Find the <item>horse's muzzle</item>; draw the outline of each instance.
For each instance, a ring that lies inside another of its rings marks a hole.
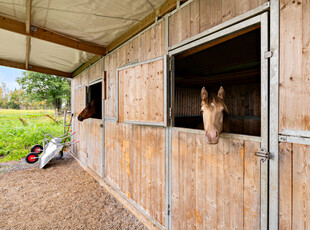
[[[79,116],[78,119],[78,120],[82,122],[83,120],[83,118]]]

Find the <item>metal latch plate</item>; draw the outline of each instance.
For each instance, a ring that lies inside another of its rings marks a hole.
[[[266,151],[266,149],[264,148],[262,148],[256,152],[255,151],[255,155],[260,157],[262,158],[261,161],[264,162],[267,160],[271,159],[271,157],[270,152]]]

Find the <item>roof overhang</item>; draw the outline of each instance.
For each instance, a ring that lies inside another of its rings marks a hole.
[[[103,56],[117,47],[150,25],[155,22],[156,18],[161,17],[175,8],[177,4],[177,0],[112,0],[75,1],[63,0],[6,0],[0,3],[0,65],[67,77],[73,77]]]

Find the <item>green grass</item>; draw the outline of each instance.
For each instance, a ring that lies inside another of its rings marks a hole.
[[[59,122],[57,123],[45,116],[47,114],[52,115],[54,111],[50,110],[42,111],[44,110],[14,110],[0,109],[0,162],[5,162],[14,160],[18,160],[25,157],[30,151],[31,146],[35,144],[39,144],[43,145],[42,141],[44,137],[44,133],[49,133],[54,136],[61,136],[63,133],[63,118],[59,116]],[[27,123],[24,126],[20,120],[20,116]]]

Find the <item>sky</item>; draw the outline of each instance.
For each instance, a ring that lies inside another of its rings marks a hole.
[[[22,76],[22,72],[25,70],[20,70],[18,69],[1,66],[0,67],[0,82],[4,82],[10,91],[11,90],[18,89],[20,88],[17,82],[16,81],[17,77],[18,77]]]

